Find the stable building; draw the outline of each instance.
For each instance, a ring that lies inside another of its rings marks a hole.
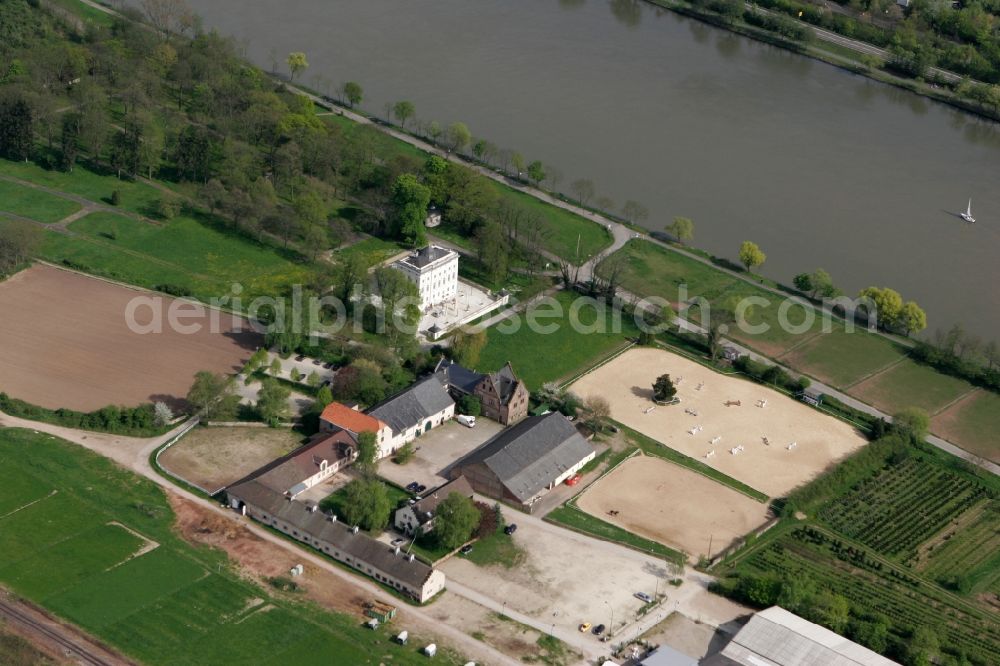
[[[306,444],[258,469],[234,485],[253,479],[283,496],[294,498],[303,492],[329,478],[352,463],[357,458],[357,442],[355,437],[347,431],[327,432],[321,431],[313,436]]]
[[[473,488],[463,476],[458,478],[443,485],[432,491],[420,500],[396,510],[394,517],[394,525],[397,530],[409,535],[426,534],[433,530],[434,519],[438,505],[452,493],[458,493],[464,497],[473,498]]]
[[[435,245],[429,245],[394,263],[393,267],[403,272],[411,282],[417,286],[423,308],[427,309],[434,305],[456,297],[458,290],[458,267],[459,255],[455,251]]]
[[[226,489],[229,503],[232,508],[301,542],[306,544],[344,564],[422,603],[429,600],[444,589],[446,580],[444,573],[389,545],[367,536],[356,527],[345,525],[335,516],[329,516],[318,510],[315,504],[304,504],[274,490],[259,480],[248,480]]]
[[[359,410],[357,406],[348,406],[338,402],[333,402],[326,406],[320,416],[320,432],[332,432],[342,430],[352,434],[355,440],[362,433],[369,432],[375,434],[378,451],[378,458],[380,459],[392,453],[392,430],[387,424]]]
[[[597,454],[595,449],[561,413],[551,413],[546,415],[529,417],[504,430],[458,461],[449,472],[452,480],[464,475],[474,490],[481,494],[516,505],[528,511],[541,497],[578,471]]]
[[[525,383],[517,377],[509,362],[497,372],[486,374],[467,369],[449,359],[441,359],[435,369],[435,373],[441,376],[453,396],[458,399],[465,395],[475,396],[480,401],[482,408],[481,414],[504,425],[510,425],[524,419],[528,414],[530,393]]]
[[[366,415],[387,426],[389,430],[385,442],[379,442],[381,455],[390,455],[409,442],[454,417],[455,411],[455,403],[445,386],[437,375],[431,375],[416,382],[406,389],[390,397],[367,410]]]

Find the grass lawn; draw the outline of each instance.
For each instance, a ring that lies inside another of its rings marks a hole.
[[[333,259],[339,261],[346,261],[350,256],[361,255],[364,259],[367,266],[371,267],[381,263],[393,256],[405,251],[406,248],[392,241],[369,236],[348,246],[337,249],[332,254]]]
[[[7,212],[44,223],[54,223],[81,209],[80,204],[39,190],[0,179],[0,211]]]
[[[782,358],[782,363],[816,378],[837,388],[845,388],[903,358],[905,352],[891,341],[856,327],[853,333],[847,333],[843,326],[835,324],[832,332],[819,335]]]
[[[684,555],[678,551],[651,540],[642,537],[592,516],[568,504],[565,504],[551,511],[545,516],[545,520],[577,530],[605,540],[621,544],[652,555],[661,557],[674,561],[684,561]]]
[[[657,296],[676,304],[680,297],[689,298],[701,295],[711,301],[736,284],[737,280],[711,267],[678,253],[667,250],[647,240],[629,240],[625,246],[612,256],[625,258],[621,279],[623,289],[646,297]],[[608,259],[598,267],[598,273],[606,273]],[[686,294],[679,294],[682,284],[686,289]]]
[[[416,646],[426,644],[414,636],[414,647],[393,645],[390,633],[365,630],[357,617],[331,613],[280,597],[250,583],[231,567],[221,551],[192,546],[173,533],[174,515],[161,488],[78,446],[26,430],[0,429],[0,506],[20,506],[37,499],[40,486],[59,491],[17,512],[0,514],[0,581],[56,614],[73,621],[132,658],[147,664],[243,664],[252,662],[271,664],[425,664]],[[447,665],[467,662],[446,648],[436,658]],[[138,543],[151,544],[154,548],[134,557]],[[144,539],[113,523],[121,522]]]
[[[116,190],[120,192],[120,208],[143,215],[151,215],[163,193],[153,187],[141,182],[134,182],[117,178],[113,175],[102,175],[88,169],[83,165],[76,166],[72,172],[47,170],[33,163],[15,162],[0,158],[0,173],[61,191],[74,194],[95,202],[109,205],[112,192]]]
[[[66,9],[83,19],[87,24],[93,24],[97,26],[110,27],[114,24],[114,17],[107,13],[86,4],[78,0],[52,0],[53,4]]]
[[[931,430],[973,454],[1000,464],[1000,440],[997,435],[1000,431],[1000,395],[984,390],[978,390],[934,418],[931,425]]]
[[[567,260],[577,262],[577,244],[579,238],[579,260],[583,261],[610,245],[612,240],[608,231],[600,225],[561,208],[548,204],[499,182],[488,178],[487,182],[501,198],[517,204],[539,216],[547,228],[547,237],[542,241],[543,249]],[[374,132],[375,151],[384,161],[401,154],[416,159],[423,163],[429,154],[406,143],[380,132]],[[338,115],[321,116],[324,121],[339,128],[346,134],[356,131],[359,125],[348,119]]]
[[[917,363],[909,359],[905,359],[887,370],[852,387],[852,393],[869,403],[892,415],[905,407],[918,407],[933,415],[974,388],[966,381],[940,373],[928,366]]]
[[[471,552],[463,557],[480,566],[500,565],[508,569],[521,564],[526,556],[524,549],[517,545],[515,537],[506,535],[499,529],[496,533],[478,540],[473,544]]]
[[[582,307],[575,313],[571,313],[571,307],[575,301],[583,304],[590,302],[574,292],[562,291],[533,309],[537,313],[534,318],[538,325],[532,330],[524,313],[490,328],[487,343],[481,354],[477,370],[485,372],[496,371],[510,360],[516,372],[533,391],[546,382],[569,377],[585,369],[625,343],[628,337],[637,337],[638,331],[632,318],[624,314],[617,323],[612,312],[606,311],[599,313],[591,306]],[[574,320],[583,326],[575,331],[571,324]],[[555,327],[554,332],[546,332],[542,327]],[[518,330],[512,331],[515,321],[519,323]]]
[[[170,284],[188,288],[196,296],[205,300],[228,294],[234,282],[242,285],[244,302],[254,296],[279,293],[288,285],[307,280],[310,271],[308,267],[274,249],[221,229],[207,226],[189,217],[179,217],[160,226],[109,213],[93,213],[72,223],[68,228],[78,236],[51,233],[46,235],[42,248],[43,257],[57,263],[67,259],[93,272],[149,288],[162,284]]]

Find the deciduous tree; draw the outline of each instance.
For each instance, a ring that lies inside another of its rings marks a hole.
[[[343,518],[349,525],[357,525],[363,529],[372,531],[383,529],[388,524],[392,509],[392,505],[385,484],[375,479],[362,478],[353,480],[344,487],[344,501],[342,505]]]
[[[363,99],[363,89],[359,83],[353,81],[349,81],[344,83],[341,90],[343,96],[352,108],[353,108],[361,103]]]
[[[487,336],[485,329],[463,327],[454,333],[451,339],[451,355],[457,363],[471,369],[476,368],[482,349],[486,346]]]
[[[415,107],[413,103],[407,100],[403,100],[395,103],[393,107],[393,112],[397,120],[404,129],[408,120],[414,116],[415,112]]]
[[[478,526],[480,518],[480,513],[471,499],[453,491],[438,506],[435,512],[433,532],[438,543],[449,549],[457,548],[469,540]]]
[[[305,53],[301,52],[291,52],[287,57],[286,62],[289,68],[291,80],[294,82],[298,75],[302,72],[306,70],[309,66]]]
[[[692,220],[688,218],[679,216],[674,218],[671,224],[666,227],[666,231],[672,235],[682,244],[684,244],[694,238],[694,224]]]
[[[739,258],[741,263],[745,266],[747,271],[751,272],[766,261],[766,254],[761,250],[757,244],[750,241],[744,241],[741,246],[739,252]]]
[[[677,390],[669,374],[663,374],[657,378],[653,385],[653,399],[658,402],[668,402],[676,396]]]

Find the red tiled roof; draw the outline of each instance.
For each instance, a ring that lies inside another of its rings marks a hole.
[[[324,409],[321,415],[321,420],[328,422],[336,426],[355,433],[370,432],[377,433],[384,425],[381,421],[371,416],[337,402],[332,402]]]

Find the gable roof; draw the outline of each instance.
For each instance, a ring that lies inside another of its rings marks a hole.
[[[562,414],[555,412],[546,415],[529,417],[499,433],[457,463],[457,468],[470,464],[482,463],[487,466],[513,495],[523,502],[530,500],[562,474],[588,456],[594,453],[594,449]]]
[[[507,404],[520,382],[516,376],[509,361],[501,369],[489,376],[502,402]]]
[[[378,419],[338,402],[332,402],[323,409],[320,419],[338,427],[355,433],[370,432],[377,433],[383,426]]]
[[[303,446],[266,464],[230,486],[231,487],[250,480],[255,480],[274,491],[284,494],[288,493],[297,494],[296,487],[303,481],[320,471],[320,464],[324,459],[329,464],[344,457],[342,453],[343,444],[356,446],[356,441],[350,433],[343,430],[330,433],[317,433]]]
[[[826,666],[900,666],[896,663],[821,626],[810,622],[778,606],[774,606],[754,615],[723,650],[721,654],[738,664],[749,666],[804,666],[812,664],[822,664]]]
[[[441,358],[435,368],[435,374],[441,375],[448,386],[463,393],[472,394],[478,384],[486,375],[466,368],[447,358]]]
[[[419,523],[423,524],[431,520],[439,504],[452,493],[458,493],[464,497],[471,497],[474,493],[473,489],[464,476],[459,476],[457,479],[450,481],[434,490],[424,498],[410,506]]]
[[[414,588],[421,588],[435,569],[415,558],[411,563],[405,555],[396,553],[396,549],[361,532],[353,533],[351,527],[341,522],[334,522],[322,511],[311,511],[309,507],[301,502],[289,499],[255,480],[233,486],[228,491],[229,495],[273,516],[282,522],[326,543],[354,558],[382,571]]]
[[[367,414],[389,425],[395,433],[400,433],[421,423],[451,406],[455,404],[438,375],[431,375],[423,379],[419,380],[408,388],[369,409]]]

